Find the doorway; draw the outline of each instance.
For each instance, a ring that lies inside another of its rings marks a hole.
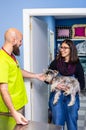
[[[29,70],[27,71],[31,71],[31,64],[30,66],[31,60],[31,52],[30,48],[32,47],[27,46],[30,44],[31,40],[31,35],[30,31],[31,27],[30,21],[32,16],[55,16],[60,17],[64,16],[65,17],[70,17],[68,16],[72,17],[81,16],[86,16],[86,8],[61,8],[59,9],[24,9],[23,12],[23,39],[24,45],[23,43],[24,54],[23,52],[24,56],[24,69]],[[25,108],[25,114],[26,112],[25,116],[29,119],[31,119],[31,113],[32,115],[31,107],[31,103],[30,101],[31,95],[30,91],[31,93],[31,86],[30,82],[25,80],[26,87],[29,100],[29,102]],[[27,57],[29,58],[26,58]]]

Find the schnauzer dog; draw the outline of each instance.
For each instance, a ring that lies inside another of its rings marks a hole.
[[[76,93],[79,93],[80,91],[80,86],[78,81],[75,77],[71,76],[61,76],[57,74],[60,72],[53,70],[49,69],[44,72],[45,78],[45,82],[49,83],[50,85],[51,83],[51,92],[56,91],[56,93],[54,99],[53,104],[56,104],[58,101],[59,97],[61,94],[61,90],[57,89],[58,84],[62,84],[66,87],[69,89],[66,89],[63,93],[65,96],[70,95],[71,95],[71,100],[68,105],[68,106],[72,106],[75,102],[75,97]]]

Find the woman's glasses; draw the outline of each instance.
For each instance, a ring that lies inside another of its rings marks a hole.
[[[70,49],[69,47],[62,47],[61,45],[60,50],[63,49],[63,50]]]

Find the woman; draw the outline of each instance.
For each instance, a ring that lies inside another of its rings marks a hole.
[[[75,76],[75,78],[77,78],[80,84],[81,91],[85,86],[84,73],[83,69],[81,65],[77,54],[77,50],[75,46],[71,40],[64,40],[61,44],[61,45],[58,56],[56,57],[54,61],[52,61],[51,65],[50,63],[49,69],[56,70],[58,70],[60,75],[67,76]],[[68,106],[68,104],[70,100],[70,95],[67,96],[63,95],[64,90],[66,89],[68,88],[66,88],[61,84],[60,84],[56,87],[61,90],[61,94],[57,104],[53,105],[53,101],[55,93],[56,92],[52,92],[50,95],[49,104],[49,106],[52,112],[52,119],[54,124],[59,125],[63,125],[64,127],[65,122],[66,122],[68,130],[77,130],[78,128],[77,129],[78,112],[80,105],[79,96],[77,92],[76,96],[76,100],[74,105],[72,106]]]

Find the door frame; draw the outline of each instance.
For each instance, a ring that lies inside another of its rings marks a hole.
[[[41,8],[37,9],[23,9],[23,47],[24,63],[24,69],[29,71],[31,70],[31,66],[30,65],[31,62],[30,47],[31,49],[30,44],[30,31],[31,27],[30,22],[30,17],[33,16],[85,16],[86,14],[86,8],[46,8],[48,9],[44,8],[39,9]],[[25,81],[26,89],[29,101],[30,102],[26,105],[25,110],[25,115],[27,119],[31,119],[31,114],[32,116],[31,109],[31,101],[30,103],[31,99],[29,98],[31,98],[30,94],[31,89],[30,87],[31,85],[29,81],[25,79]]]
[[[30,21],[30,17],[33,16],[64,16],[62,15],[67,16],[85,16],[86,14],[86,8],[40,8],[38,9],[23,9],[23,35],[24,43],[23,41],[24,45],[23,43],[24,55],[24,68],[28,70],[30,70],[30,63],[31,59],[30,58],[26,59],[26,58],[29,54],[30,57],[30,48],[28,48],[28,44],[30,44],[30,27],[31,29]]]

